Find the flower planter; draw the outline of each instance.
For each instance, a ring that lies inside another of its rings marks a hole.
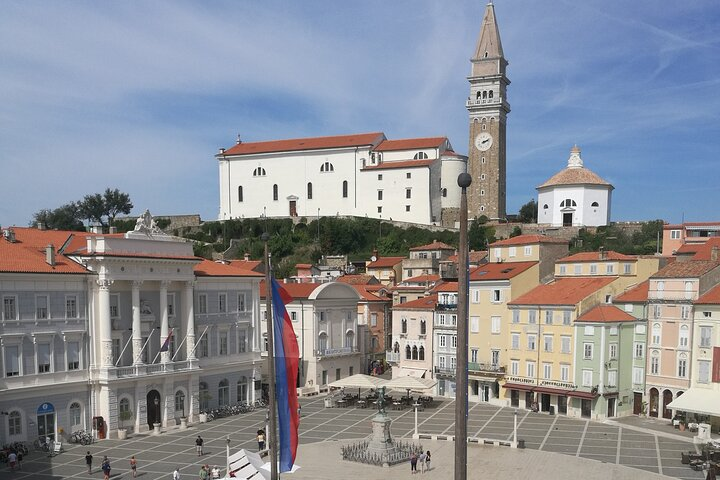
[[[127,439],[127,429],[121,428],[123,429],[118,429],[118,438],[119,440],[123,440]]]
[[[187,418],[185,417],[181,417],[180,420],[180,429],[183,430],[187,429]]]
[[[199,423],[206,423],[207,421],[207,414],[203,413],[200,413],[199,416]]]

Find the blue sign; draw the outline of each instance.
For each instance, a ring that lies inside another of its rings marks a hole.
[[[54,406],[50,403],[43,403],[38,407],[37,412],[38,415],[53,413],[55,412]]]

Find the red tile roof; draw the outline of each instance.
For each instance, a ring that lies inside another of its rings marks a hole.
[[[697,304],[707,304],[720,305],[720,284],[719,284],[709,290],[704,294],[697,299],[694,303]]]
[[[345,283],[353,285],[376,285],[380,288],[379,282],[374,275],[361,275],[345,275],[341,276],[336,279],[339,282]]]
[[[296,264],[296,269],[308,269],[312,268],[312,265],[310,264],[298,263],[300,264]]]
[[[293,299],[307,299],[315,289],[323,285],[322,283],[280,283],[281,285]],[[266,285],[264,280],[260,282],[260,297],[265,300],[266,290]]]
[[[720,266],[720,262],[706,261],[701,260],[699,261],[692,260],[690,261],[676,261],[666,266],[651,276],[651,278],[694,278],[699,277]]]
[[[643,282],[619,295],[614,298],[614,302],[623,303],[641,303],[646,302],[648,298],[649,284],[649,280],[642,281]]]
[[[40,230],[36,228],[24,227],[10,227],[15,233],[16,242],[24,244],[27,246],[42,247],[52,244],[58,250],[64,245],[70,236],[75,234],[84,235],[88,235],[83,232],[78,232],[55,230]]]
[[[487,263],[475,268],[471,269],[469,277],[471,281],[504,280],[512,278],[529,269],[538,264],[538,262],[515,262],[499,263]]]
[[[377,290],[373,288],[369,288],[365,285],[352,284],[353,288],[359,293],[364,301],[375,302],[391,302],[390,298],[380,296],[376,294]]]
[[[309,150],[364,146],[368,146],[372,147],[382,142],[386,138],[382,132],[374,132],[372,133],[306,138],[280,140],[244,143],[237,144],[229,148],[223,153],[217,155],[218,157],[238,155]]]
[[[529,234],[527,235],[521,235],[503,240],[497,241],[489,245],[491,247],[514,245],[524,245],[542,243],[548,243],[569,244],[569,241],[544,235]]]
[[[707,241],[702,244],[698,245],[697,253],[692,257],[692,260],[711,260],[712,256],[713,249],[717,249],[715,254],[717,259],[720,253],[720,237],[712,237],[707,239]]]
[[[251,268],[247,268],[247,262],[238,260],[229,262],[219,262],[203,259],[193,268],[195,275],[204,277],[208,276],[221,277],[265,277],[262,273],[255,272]]]
[[[508,303],[510,305],[575,305],[593,293],[605,286],[615,281],[616,277],[570,277],[566,278],[561,278],[549,284],[539,286],[527,293]]]
[[[635,321],[636,318],[613,305],[599,305],[579,316],[576,320],[576,322],[600,322],[607,323],[629,321]]]
[[[446,292],[458,292],[458,282],[443,282],[433,288],[432,291],[433,293]]]
[[[701,250],[704,244],[694,243],[687,243],[680,246],[675,252],[678,254],[694,254]]]
[[[436,306],[438,297],[437,293],[428,296],[408,302],[400,304],[393,305],[393,310],[434,310]]]
[[[469,255],[469,264],[480,264],[483,260],[487,258],[488,252],[486,251],[470,251],[468,257]],[[448,261],[457,263],[458,259],[458,255],[453,255],[448,257]]]
[[[44,248],[24,243],[12,243],[0,238],[0,273],[40,273],[63,274],[90,274],[90,272],[81,265],[59,253],[55,253],[55,265],[52,266],[46,262],[46,253]]]
[[[409,278],[402,281],[398,286],[407,286],[402,284],[408,284],[412,283],[417,284],[425,284],[437,282],[440,278],[440,275],[431,274],[426,275],[422,275]]]
[[[376,151],[391,151],[415,149],[440,148],[447,139],[447,137],[430,137],[426,138],[418,138],[394,140],[385,140],[373,149]]]
[[[383,162],[379,164],[375,165],[366,165],[364,168],[360,169],[364,171],[369,170],[387,169],[406,168],[417,168],[430,166],[430,165],[437,160],[404,160],[400,161],[391,161]]]
[[[563,185],[585,185],[589,184],[594,185],[603,185],[612,187],[612,185],[590,170],[583,167],[581,168],[566,168],[557,173],[541,185],[537,187],[539,189],[552,186]]]
[[[375,268],[373,269],[381,268],[385,268],[392,267],[402,262],[406,257],[381,257],[376,260],[366,265],[366,268]]]
[[[455,248],[442,242],[435,241],[429,244],[421,246],[413,247],[408,250],[412,251],[447,250],[455,250]]]
[[[571,262],[583,262],[606,261],[637,261],[637,257],[623,254],[613,251],[606,251],[604,254],[605,258],[601,258],[601,252],[580,252],[560,259],[556,262],[566,263]]]

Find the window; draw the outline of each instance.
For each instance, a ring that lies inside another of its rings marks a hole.
[[[658,322],[652,325],[651,344],[656,345],[660,345],[661,343],[661,326]]]
[[[20,373],[19,351],[20,347],[17,345],[12,345],[4,347],[5,353],[5,359],[4,363],[5,369],[5,376],[7,377],[18,376]]]
[[[644,357],[644,343],[639,342],[635,342],[634,345],[634,358],[639,359],[645,358]]]
[[[478,361],[478,349],[474,348],[470,350],[470,362],[473,363],[477,363]]]
[[[446,335],[440,335],[438,336],[439,346],[442,347],[446,347],[447,345],[446,339]]]
[[[342,185],[342,196],[343,198],[347,198],[348,196],[348,182],[345,180]]]
[[[237,296],[238,302],[237,312],[245,312],[246,310],[246,303],[245,301],[246,297],[245,293],[238,293],[238,298]],[[291,312],[294,313],[296,312]]]
[[[454,357],[450,357],[450,366],[452,370],[454,370],[456,369],[457,361],[456,357],[452,356]]]
[[[588,369],[584,369],[582,372],[582,386],[585,387],[592,387],[593,385],[593,371]]]
[[[683,319],[687,319],[690,317],[690,313],[691,307],[688,305],[681,305],[681,318]]]
[[[493,289],[492,294],[492,302],[497,303],[501,302],[502,300],[501,290],[499,289]]]
[[[383,199],[383,190],[378,190],[377,193],[377,199],[380,201],[384,200]]]
[[[321,332],[318,338],[318,349],[323,352],[328,348],[327,346],[328,338],[327,334],[325,332]]]
[[[332,163],[328,162],[324,162],[322,165],[321,163],[320,172],[327,173],[332,172],[334,171],[334,167]]]
[[[567,200],[563,200],[560,204],[560,207],[568,207],[577,206],[577,202],[571,199],[565,199]]]
[[[185,396],[184,394],[181,390],[177,390],[174,396],[174,408],[175,412],[181,412],[181,415],[184,410],[184,404]]]
[[[219,382],[218,389],[218,406],[224,406],[229,404],[229,383],[227,379],[224,379]]]
[[[71,341],[66,343],[67,371],[75,370],[79,370],[80,366],[79,349],[79,342],[75,341]]]
[[[226,331],[220,331],[219,334],[219,355],[227,355],[228,353],[228,332]]]
[[[641,367],[633,367],[633,384],[638,385],[640,385],[644,383],[644,369]]]
[[[612,263],[606,265],[606,274],[614,274],[614,264],[610,264]]]
[[[551,310],[546,310],[545,313],[545,324],[548,325],[552,325],[553,321],[553,311]]]
[[[425,350],[424,346],[420,346],[419,351],[419,360],[421,361],[425,360]]]
[[[247,351],[247,335],[245,330],[242,330],[238,331],[238,351],[239,353],[243,353]]]
[[[628,263],[624,263],[623,266],[623,270],[624,274],[629,275],[632,273],[632,264]]]
[[[686,282],[685,283],[685,299],[692,299],[693,297],[693,283],[689,281],[688,281]]]
[[[238,202],[243,202],[243,188],[242,186],[238,186]]]
[[[543,363],[543,379],[549,380],[552,379],[552,364],[548,363]]]
[[[706,311],[704,311],[703,314],[704,317],[707,318],[711,318],[712,316],[712,312]]]
[[[49,315],[48,310],[48,297],[44,295],[37,295],[36,298],[36,319],[47,319]]]
[[[423,152],[419,152],[415,154],[413,158],[416,160],[421,159],[428,159],[428,157],[427,153]]]
[[[535,377],[535,362],[529,361],[526,364],[526,376],[531,378]]]
[[[205,382],[199,382],[199,408],[201,411],[208,410],[209,406],[209,399],[210,397],[208,384]]]
[[[520,311],[518,310],[513,310],[512,313],[512,323],[516,324],[520,322]]]
[[[406,188],[406,199],[410,199],[411,197],[411,188]]]
[[[207,333],[200,338],[197,348],[198,357],[204,358],[209,356],[209,343]]]
[[[712,327],[708,326],[700,326],[700,347],[704,347],[707,348],[711,346]]]
[[[278,190],[278,186],[279,185],[275,184],[273,186],[273,200],[276,201],[278,200],[279,194]]]
[[[682,348],[687,348],[689,343],[689,328],[687,325],[683,325],[680,327],[679,338],[679,347]]]
[[[475,317],[470,317],[470,331],[473,333],[479,333],[480,327],[480,319],[481,318],[473,316]]]
[[[532,334],[534,335],[529,335],[527,336],[528,346],[528,350],[535,350],[536,346],[536,335]]]
[[[646,332],[646,326],[643,324],[639,324],[635,326],[635,333],[640,335],[644,335]]]
[[[560,380],[562,381],[566,381],[566,383],[569,379],[569,365],[562,364],[561,366],[560,364]]]
[[[377,179],[378,181],[382,181],[383,180],[383,176],[382,174],[378,174]]]
[[[591,205],[591,207],[599,207],[599,203],[597,202],[592,202]]]
[[[491,319],[491,333],[494,334],[500,334],[501,332],[501,317],[499,316],[492,316]]]
[[[407,172],[406,175],[406,179],[411,179],[411,172]]]
[[[584,329],[584,335],[587,336],[594,336],[594,326],[585,326]]]
[[[118,408],[120,416],[126,412],[130,412],[130,403],[128,398],[122,398],[118,404]]]
[[[78,427],[82,425],[81,407],[79,403],[74,402],[70,405],[69,409],[70,423],[72,427]]]
[[[13,296],[4,296],[3,299],[3,320],[17,320],[16,298]]]
[[[411,208],[411,206],[409,205],[405,205],[405,210],[406,212],[410,212]]]
[[[401,321],[401,333],[406,334],[407,332],[407,319],[403,318]]]
[[[312,184],[313,183],[309,182],[307,184],[307,199],[309,200],[313,198],[312,188]]]
[[[377,326],[378,313],[372,313],[370,317],[370,325],[374,327],[375,326]],[[425,320],[421,320],[421,333],[425,335]]]
[[[593,350],[594,344],[592,343],[584,343],[583,346],[583,358],[586,359],[592,359],[593,357]]]
[[[681,231],[679,230],[671,230],[670,235],[671,233],[671,239],[680,239],[681,237]]]
[[[168,294],[167,295],[167,308],[168,316],[170,317],[174,317],[175,315],[175,295],[174,293],[170,293]]]
[[[532,256],[532,246],[525,246],[524,249],[524,256],[529,257],[527,256]]]
[[[571,337],[567,336],[562,336],[561,339],[561,353],[567,354],[571,353]]]
[[[535,324],[536,322],[536,311],[534,310],[529,310],[528,313],[528,323],[531,324]]]
[[[473,289],[471,290],[472,298],[472,303],[476,303],[474,304],[480,303],[480,293],[479,289]]]
[[[607,383],[609,387],[616,387],[617,385],[617,370],[609,370],[608,373],[607,379]]]
[[[520,349],[519,345],[520,341],[520,334],[518,333],[512,333],[511,336],[511,349],[516,350]]]
[[[687,377],[687,355],[683,353],[679,355],[677,367],[678,377],[683,378]]]
[[[582,266],[579,264],[575,264],[574,267],[574,274],[576,275],[580,275],[582,272]]]
[[[561,275],[565,275],[566,273],[566,265],[560,265],[559,268],[559,274]]]
[[[220,293],[218,296],[218,311],[224,314],[227,310],[227,295],[224,293]]]
[[[198,297],[198,313],[201,314],[207,314],[207,295],[205,294],[200,294]]]
[[[445,198],[447,197],[447,188],[442,188],[442,197]]]
[[[380,214],[382,213],[382,206],[378,206],[377,209],[377,213]]]
[[[406,355],[406,359],[410,360],[411,358],[411,347],[408,345],[407,344],[405,351]]]
[[[595,264],[591,264],[590,267],[590,274],[592,275],[597,274],[597,265]]]
[[[609,357],[612,361],[612,359],[617,359],[618,348],[618,344],[616,343],[610,343],[609,346]]]
[[[354,336],[354,332],[350,331],[345,334],[345,345],[343,345],[347,348],[353,348],[354,350],[355,345]]]
[[[412,360],[418,360],[418,351],[417,346],[413,346],[412,349]]]
[[[49,373],[51,370],[51,360],[50,343],[41,343],[36,345],[37,359],[37,373]]]
[[[265,169],[261,167],[257,167],[253,172],[253,177],[262,176],[266,176],[266,171]]]
[[[570,325],[571,323],[571,311],[563,311],[563,325]]]
[[[510,369],[511,375],[519,375],[519,361],[517,360],[511,360],[511,367]]]
[[[699,384],[700,383],[706,384],[710,382],[710,368],[711,362],[707,361],[698,361],[698,376],[697,380]]]
[[[552,352],[553,350],[553,336],[551,335],[544,335],[543,339],[544,345],[544,351],[547,352]]]
[[[618,327],[616,326],[611,326],[609,330],[609,334],[612,336],[617,336],[618,334]]]
[[[515,257],[516,255],[516,247],[509,247],[508,252],[508,256],[511,257]]]
[[[446,357],[444,356],[439,356],[439,368],[444,369],[446,365]]]
[[[451,347],[453,348],[457,348],[457,337],[456,335],[452,335],[451,338]]]
[[[77,301],[77,296],[65,296],[65,318],[78,318]]]
[[[650,366],[650,373],[653,375],[658,375],[660,370],[659,368],[660,356],[659,351],[655,350],[651,353]]]

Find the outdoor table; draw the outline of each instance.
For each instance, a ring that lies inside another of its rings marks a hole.
[[[412,407],[413,406],[416,409],[422,411],[424,411],[425,405],[421,403],[413,403]]]
[[[358,400],[357,402],[357,406],[360,408],[366,408],[367,406],[367,401],[365,400]]]
[[[403,408],[403,403],[399,401],[394,401],[393,404],[393,409],[396,410],[402,410]]]
[[[344,408],[347,406],[347,401],[343,399],[341,399],[336,401],[336,405],[339,407]]]

